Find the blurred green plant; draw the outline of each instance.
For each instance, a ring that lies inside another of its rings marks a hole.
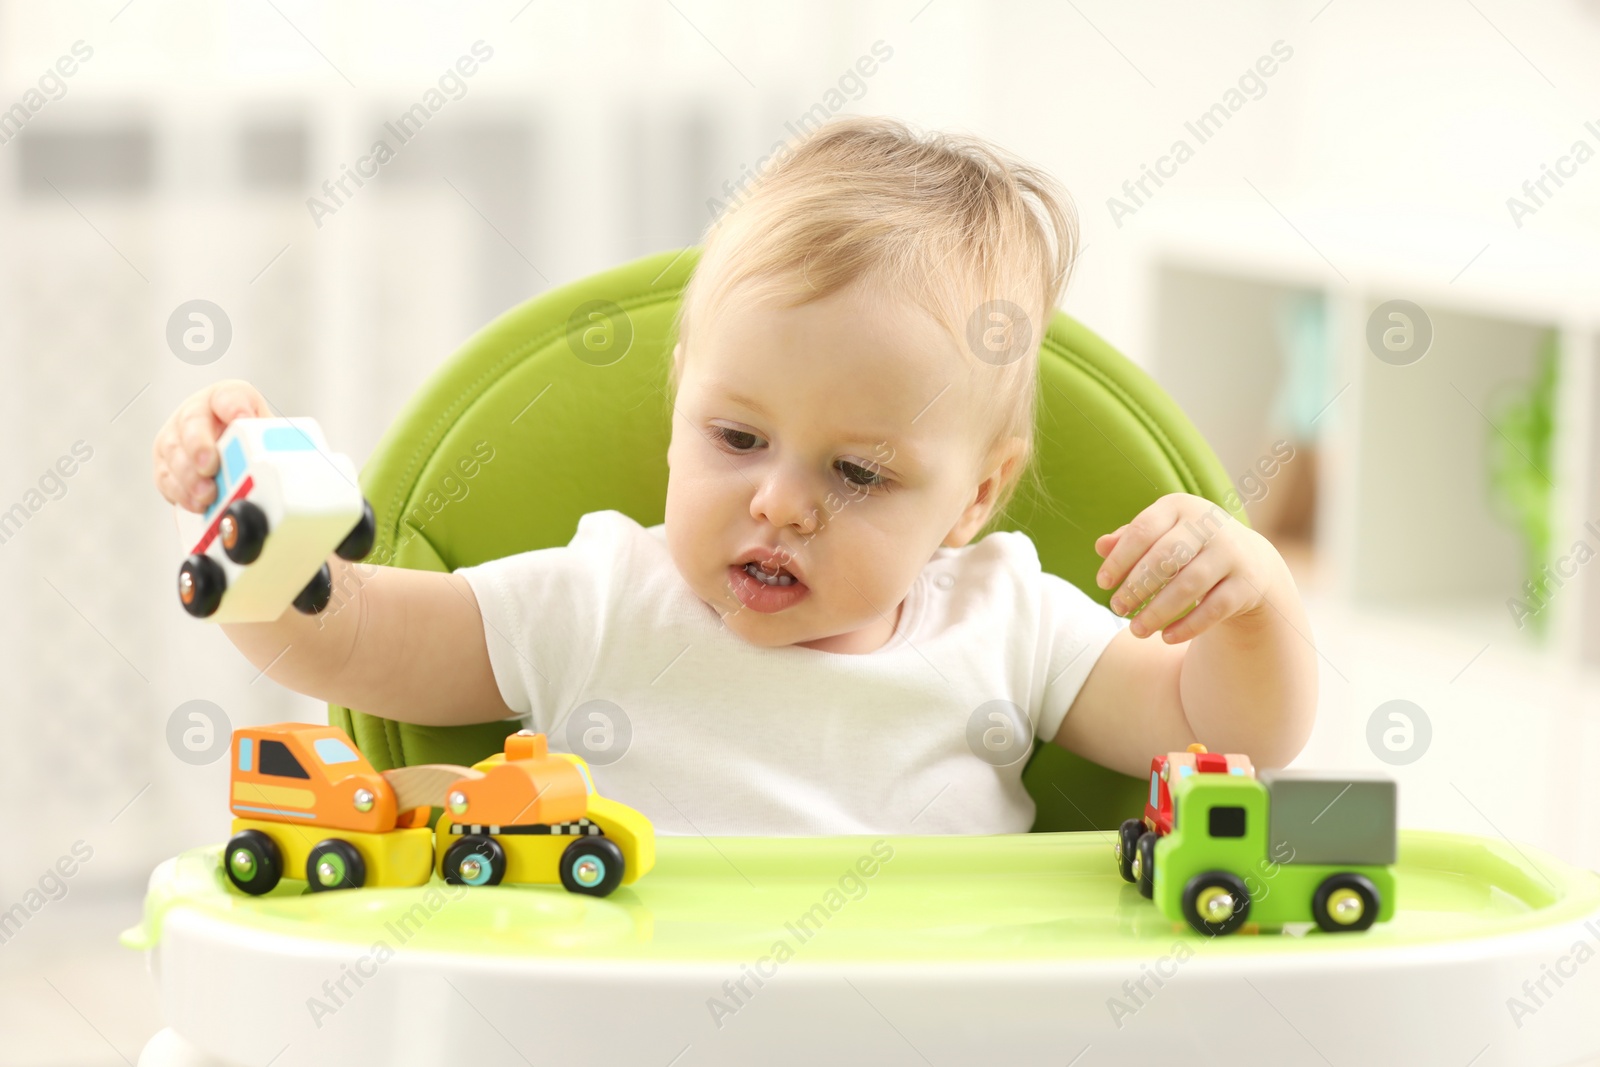
[[[1491,505],[1498,518],[1514,529],[1523,539],[1527,579],[1532,581],[1533,596],[1521,598],[1534,609],[1529,621],[1536,636],[1542,640],[1547,631],[1549,615],[1543,608],[1552,590],[1540,586],[1550,558],[1554,494],[1552,467],[1557,378],[1560,352],[1558,333],[1547,329],[1538,346],[1534,378],[1500,403],[1491,416],[1499,433],[1490,434],[1489,463]]]

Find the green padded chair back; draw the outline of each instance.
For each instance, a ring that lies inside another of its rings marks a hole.
[[[502,315],[472,338],[432,376],[386,433],[362,472],[362,486],[376,513],[379,539],[371,561],[441,572],[532,549],[567,544],[586,512],[615,508],[647,526],[663,521],[670,419],[666,390],[674,314],[699,255],[696,248],[651,256],[537,296]],[[1186,492],[1238,506],[1216,457],[1183,413],[1153,380],[1084,326],[1057,311],[1042,343],[1036,460],[1041,490],[1025,484],[995,526],[1028,532],[1046,569],[1067,579],[1104,604],[1110,597],[1092,579],[1100,562],[1092,543],[1166,492]],[[1080,759],[1053,745],[1037,744],[1023,778],[1039,809],[1034,830],[1107,829],[1142,810],[1145,783]],[[329,713],[379,769],[426,762],[471,763],[499,749],[513,722],[439,728],[404,724],[336,706]]]

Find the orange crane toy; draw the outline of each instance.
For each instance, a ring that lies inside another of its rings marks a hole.
[[[646,817],[630,807],[597,794],[586,762],[574,754],[549,752],[545,736],[524,731],[507,738],[504,752],[475,765],[476,775],[460,778],[446,793],[446,812],[436,827],[439,874],[449,883],[490,886],[505,880],[515,883],[549,883],[558,879],[571,892],[602,896],[646,873],[655,863],[654,829]]]

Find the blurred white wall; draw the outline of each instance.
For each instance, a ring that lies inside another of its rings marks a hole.
[[[709,218],[708,205],[833,90],[848,109],[981,134],[1056,173],[1078,202],[1086,248],[1064,307],[1151,369],[1173,366],[1161,339],[1155,272],[1174,231],[1199,229],[1202,259],[1224,269],[1249,248],[1305,259],[1304,286],[1342,273],[1388,276],[1590,332],[1580,298],[1535,281],[1557,249],[1581,281],[1600,259],[1600,160],[1585,164],[1519,228],[1505,203],[1581,138],[1600,147],[1600,4],[1573,0],[1383,3],[1372,0],[1136,5],[948,0],[790,5],[713,2],[415,4],[118,1],[40,4],[0,0],[0,109],[23,103],[26,119],[0,128],[0,511],[22,502],[29,514],[0,546],[0,805],[13,814],[0,834],[0,901],[10,901],[79,838],[94,846],[77,885],[135,892],[159,857],[225,835],[224,764],[189,765],[168,748],[167,720],[183,701],[212,700],[236,724],[321,715],[321,707],[263,681],[217,632],[184,618],[171,596],[175,551],[169,512],[150,484],[149,441],[180,398],[217,377],[247,377],[283,412],[317,416],[337,447],[362,461],[410,393],[471,332],[525,297],[642,254],[695,241]],[[320,225],[306,204],[479,42],[489,56],[410,142]],[[1290,52],[1240,110],[1120,225],[1108,206],[1274,47]],[[169,316],[196,298],[218,304],[232,325],[228,350],[206,366],[181,362],[165,341]],[[1496,811],[1498,829],[1547,842],[1570,797],[1520,789]],[[1552,774],[1564,744],[1594,746],[1594,689],[1575,673],[1590,725],[1561,726],[1528,759]],[[1261,412],[1217,411],[1209,428],[1222,439]],[[93,454],[58,484],[45,473],[77,445]],[[1358,719],[1385,694],[1329,690]],[[848,73],[876,47],[891,52],[866,79]],[[1349,739],[1329,739],[1323,751],[1359,756]],[[1206,396],[1203,372],[1171,375]]]

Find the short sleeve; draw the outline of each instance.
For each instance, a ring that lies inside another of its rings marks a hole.
[[[534,730],[548,733],[556,716],[571,704],[590,676],[609,616],[629,520],[615,511],[584,515],[569,545],[530,551],[455,570],[471,585],[479,605],[491,667],[503,701]]]
[[[1045,681],[1037,735],[1046,742],[1052,741],[1093,667],[1113,637],[1131,621],[1117,615],[1072,584],[1056,575],[1041,571],[1041,643],[1046,655]]]

